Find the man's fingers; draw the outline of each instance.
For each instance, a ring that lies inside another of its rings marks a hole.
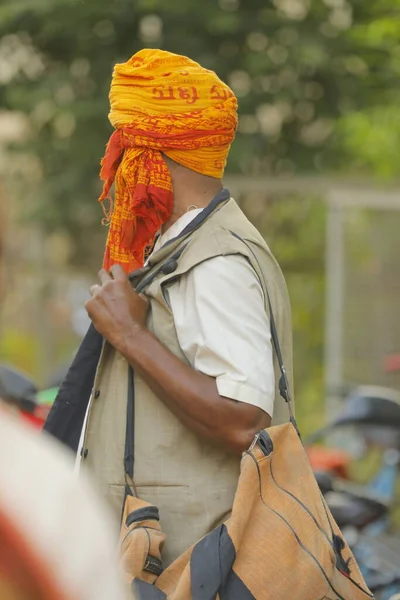
[[[113,265],[110,269],[110,272],[114,280],[125,280],[127,279],[127,275],[126,275],[124,270],[121,265],[115,264],[117,265]]]
[[[101,269],[98,274],[101,284],[105,284],[108,281],[112,280],[112,278],[110,274],[104,269]]]
[[[85,303],[84,306],[86,310],[90,317],[92,306],[93,301],[92,299],[88,299]]]
[[[101,286],[96,284],[90,287],[90,293],[92,297],[96,295],[101,289]]]

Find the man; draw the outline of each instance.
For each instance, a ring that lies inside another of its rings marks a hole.
[[[73,475],[73,459],[62,446],[49,438],[41,436],[30,427],[20,422],[14,399],[0,398],[0,598],[12,600],[98,600],[121,599],[125,597],[123,587],[115,562],[115,554],[112,543],[112,520],[85,479],[78,481]],[[2,233],[0,229],[0,298],[4,291],[1,275],[2,257]],[[0,395],[6,395],[7,386],[0,380]],[[4,226],[4,220],[0,215],[0,226]]]
[[[66,423],[72,423],[67,406],[75,403],[90,381],[93,388],[82,445],[82,460],[95,475],[100,489],[120,515],[125,491],[127,455],[134,464],[134,483],[139,497],[158,506],[163,529],[167,536],[163,559],[167,565],[227,517],[231,509],[239,474],[240,455],[249,447],[258,430],[287,419],[283,401],[275,402],[275,374],[268,313],[267,285],[290,382],[292,358],[290,307],[284,277],[266,244],[223,187],[221,180],[237,124],[237,101],[232,91],[216,76],[188,58],[157,50],[142,50],[124,64],[115,66],[110,95],[111,106],[110,121],[115,128],[102,163],[101,175],[105,183],[101,201],[105,201],[114,182],[115,189],[112,207],[106,214],[110,227],[100,285],[93,286],[86,307],[97,333],[105,340],[95,378],[87,363],[101,350],[94,331],[89,332],[50,416],[47,428],[73,446],[77,437],[65,435]],[[127,426],[127,397],[134,406],[134,423]],[[143,270],[144,258],[159,232],[158,238]]]

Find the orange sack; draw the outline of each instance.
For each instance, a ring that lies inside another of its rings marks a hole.
[[[173,204],[173,192],[171,176],[162,154],[192,170],[211,177],[222,178],[227,157],[237,126],[237,101],[231,89],[218,78],[216,74],[186,57],[159,50],[142,50],[125,63],[115,65],[110,92],[111,111],[108,118],[115,129],[108,143],[100,174],[104,184],[100,202],[110,198],[111,185],[115,184],[114,198],[109,210],[105,209],[106,219],[110,226],[103,266],[107,270],[114,264],[121,264],[127,273],[143,266],[145,249],[151,245],[162,224],[170,218]]]

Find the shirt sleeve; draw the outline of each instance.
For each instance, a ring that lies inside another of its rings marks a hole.
[[[229,255],[216,257],[199,264],[168,288],[171,309],[173,313],[178,340],[182,350],[193,368],[216,379],[219,395],[259,407],[272,417],[275,392],[275,383],[269,318],[265,310],[263,292],[256,273],[244,257],[239,255]]]

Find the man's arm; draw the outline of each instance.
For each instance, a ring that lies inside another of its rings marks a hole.
[[[103,270],[100,273],[101,286],[92,286],[92,298],[85,305],[96,328],[117,350],[123,354],[132,366],[143,378],[158,397],[185,425],[198,435],[235,453],[239,454],[248,448],[257,431],[270,425],[271,419],[261,408],[226,398],[219,394],[215,379],[193,369],[181,361],[160,342],[146,327],[146,319],[148,304],[145,298],[139,295],[132,289],[128,279],[120,267],[116,266],[111,268],[111,276]]]
[[[241,453],[248,448],[258,430],[270,425],[270,418],[258,407],[229,399],[219,395],[215,379],[193,369],[181,361],[164,346],[158,340],[152,333],[143,329],[140,333],[126,338],[119,349],[129,362],[142,376],[154,392],[183,423],[198,435],[237,453]]]

